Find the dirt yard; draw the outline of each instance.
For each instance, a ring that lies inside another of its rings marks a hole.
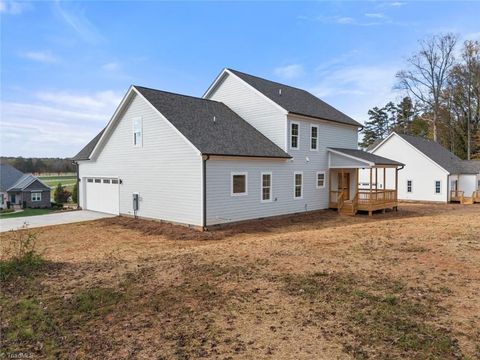
[[[480,206],[403,204],[398,211],[373,216],[341,217],[331,210],[274,220],[257,221],[220,230],[202,233],[187,228],[147,221],[119,218],[30,230],[38,234],[37,245],[47,262],[32,274],[3,281],[0,295],[2,347],[7,355],[22,352],[34,358],[180,359],[203,358],[228,359],[480,359]],[[12,234],[1,234],[2,250],[9,244]]]

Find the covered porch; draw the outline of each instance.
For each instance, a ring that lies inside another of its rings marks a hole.
[[[365,152],[360,150],[352,149],[329,148],[329,208],[337,210],[340,214],[351,215],[355,215],[360,211],[366,212],[371,216],[375,210],[385,212],[387,208],[396,210],[398,206],[398,198],[397,194],[398,184],[398,172],[404,166],[401,163]]]

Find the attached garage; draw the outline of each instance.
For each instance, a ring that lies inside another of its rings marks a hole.
[[[118,215],[119,213],[119,182],[118,178],[104,177],[88,177],[83,179],[85,185],[84,209]]]

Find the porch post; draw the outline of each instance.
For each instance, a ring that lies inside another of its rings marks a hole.
[[[395,175],[395,202],[399,201],[398,200],[398,168],[396,168]]]
[[[333,170],[329,169],[329,178],[328,176],[329,190],[328,196],[329,200],[329,208],[331,205],[331,196],[332,186],[331,188],[332,182],[332,171]]]
[[[369,185],[370,190],[368,200],[369,198],[369,205],[368,203],[369,212],[368,210],[369,216],[372,216],[372,209],[371,211],[373,197],[372,192],[372,188],[373,174],[371,166],[370,168],[370,187]]]

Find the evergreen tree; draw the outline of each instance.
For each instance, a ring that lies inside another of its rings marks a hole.
[[[383,139],[388,135],[389,127],[389,116],[386,107],[381,108],[375,107],[368,111],[369,119],[365,124],[363,131],[363,140],[359,145],[363,148],[367,148],[375,142],[375,141]]]
[[[74,203],[78,203],[78,185],[79,184],[75,183],[74,187],[73,187],[71,195],[72,197],[72,202]]]

